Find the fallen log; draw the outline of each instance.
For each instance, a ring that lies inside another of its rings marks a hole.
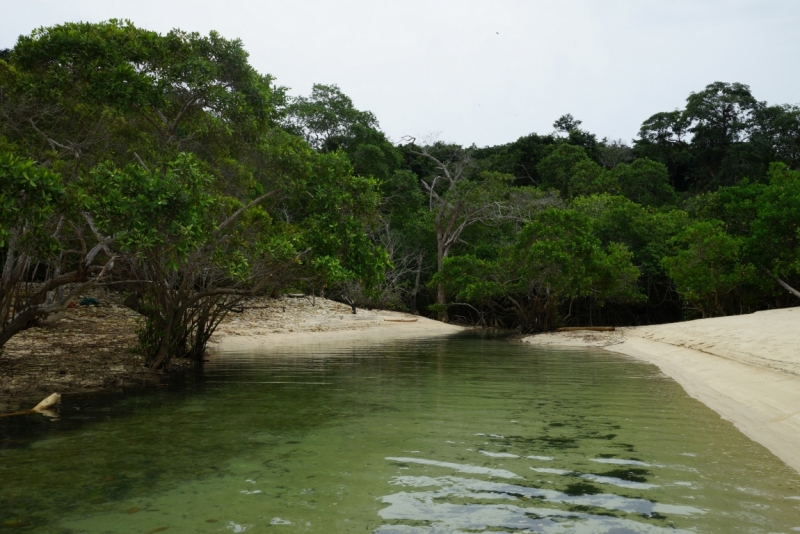
[[[563,332],[580,331],[584,330],[589,331],[601,331],[599,332],[615,331],[615,326],[588,326],[586,327],[563,327],[556,329],[556,332]]]
[[[55,415],[50,409],[56,406],[60,401],[61,395],[57,393],[54,393],[44,399],[32,409],[24,411],[5,414],[0,414],[0,418],[13,416],[24,415],[35,413],[40,413],[44,415],[51,416]]]
[[[417,322],[418,320],[418,318],[410,319],[390,319],[386,318],[388,319],[384,319],[384,321],[395,322]]]

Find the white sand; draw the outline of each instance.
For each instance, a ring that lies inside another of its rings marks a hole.
[[[323,344],[361,340],[368,342],[397,339],[421,338],[453,334],[464,330],[463,328],[422,317],[391,311],[358,309],[355,316],[347,305],[321,298],[284,298],[278,299],[257,299],[246,304],[244,314],[232,314],[218,329],[211,341],[213,351],[251,351],[272,346]]]
[[[800,307],[736,316],[644,327],[626,328],[611,333],[579,332],[544,334],[525,338],[525,342],[540,345],[595,347],[632,356],[654,364],[680,384],[688,394],[704,403],[730,421],[746,435],[764,446],[791,467],[800,471]]]

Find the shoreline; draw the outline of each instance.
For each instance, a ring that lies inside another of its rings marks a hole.
[[[621,328],[613,332],[573,332],[541,334],[524,338],[523,342],[539,346],[592,347],[626,355],[655,365],[666,375],[678,382],[688,394],[713,410],[752,440],[762,445],[789,466],[800,473],[800,331],[797,327],[800,316],[800,307],[744,315],[651,326]]]
[[[266,302],[254,309],[267,311],[246,313],[240,317],[232,318],[222,325],[212,337],[209,344],[209,354],[213,357],[223,352],[242,352],[258,350],[267,346],[287,346],[330,343],[339,341],[351,342],[355,339],[373,342],[377,341],[444,336],[464,331],[465,327],[444,323],[424,317],[401,312],[358,309],[358,314],[352,314],[349,306],[330,300],[318,298],[314,302],[307,298]]]
[[[14,336],[0,352],[0,414],[18,411],[52,393],[73,394],[108,391],[122,392],[127,389],[158,384],[161,379],[194,364],[186,360],[174,360],[167,369],[155,372],[150,370],[137,348],[136,331],[143,320],[141,316],[121,305],[121,294],[103,291],[95,291],[75,298],[92,297],[96,305],[69,308]],[[288,346],[361,339],[373,341],[441,336],[461,332],[464,328],[405,313],[360,308],[354,316],[350,306],[331,300],[306,296],[296,298],[286,295],[276,299],[265,297],[252,298],[245,302],[240,313],[230,313],[211,338],[207,358],[212,358],[222,351],[252,351],[268,345]]]

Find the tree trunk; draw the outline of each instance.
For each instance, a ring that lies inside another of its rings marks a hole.
[[[415,315],[419,314],[417,307],[416,300],[419,289],[424,252],[420,252],[418,259],[418,264],[416,272],[415,284],[412,292],[410,301],[409,305],[411,312]]]
[[[443,307],[445,307],[447,303],[445,290],[443,284],[439,283],[437,286],[437,304]],[[438,320],[442,322],[447,323],[449,319],[446,308],[441,308],[438,313]]]
[[[165,363],[169,355],[169,347],[173,327],[175,312],[170,309],[168,313],[168,318],[165,326],[165,330],[160,342],[159,347],[152,364],[150,365],[151,370],[157,370]]]
[[[440,309],[437,314],[438,320],[445,323],[449,322],[446,306],[447,303],[445,290],[443,284],[440,282],[437,286],[437,295],[436,302]],[[439,242],[437,248],[437,272],[441,273],[443,269],[443,260],[448,256],[448,251],[443,245],[444,238],[441,235],[437,238]]]
[[[762,267],[762,271],[775,280],[777,283],[791,294],[797,297],[800,297],[800,291],[798,291],[792,287],[780,278],[772,273],[771,271],[767,269]]]

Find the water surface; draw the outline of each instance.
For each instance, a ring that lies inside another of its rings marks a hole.
[[[0,421],[0,531],[60,533],[291,532],[407,534],[526,532],[538,533],[789,532],[800,530],[800,476],[649,365],[602,351],[536,349],[501,339],[458,336],[451,338],[381,343],[367,340],[321,346],[279,347],[258,353],[222,354],[211,359],[202,376],[190,374],[181,383],[125,396],[66,396],[58,422],[35,416]]]

